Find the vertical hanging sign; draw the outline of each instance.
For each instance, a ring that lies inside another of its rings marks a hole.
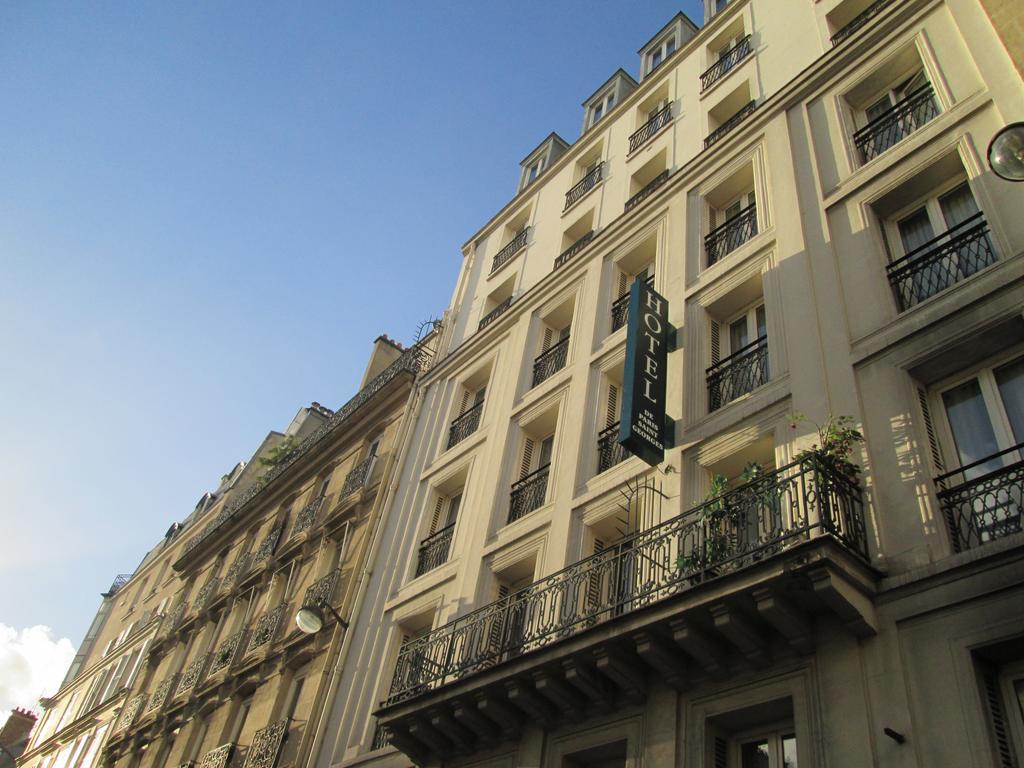
[[[622,412],[618,437],[618,442],[653,467],[663,461],[666,441],[666,396],[668,337],[669,329],[667,300],[656,292],[643,280],[638,278],[632,284],[629,296]]]

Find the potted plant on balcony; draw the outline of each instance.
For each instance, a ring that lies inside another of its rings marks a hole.
[[[860,466],[852,461],[851,457],[857,444],[864,442],[864,436],[854,425],[854,417],[847,415],[835,416],[830,413],[824,423],[820,424],[809,420],[801,412],[795,412],[790,415],[790,427],[795,430],[799,423],[807,421],[814,425],[818,434],[818,441],[809,448],[798,452],[795,458],[800,461],[811,458],[818,458],[840,474],[851,480],[855,480],[860,472]]]
[[[691,585],[699,583],[706,578],[712,578],[718,575],[717,564],[731,553],[733,546],[733,537],[729,529],[730,511],[725,496],[729,490],[729,480],[721,474],[715,474],[712,478],[711,485],[697,521],[701,529],[703,546],[678,556],[676,565],[679,571],[686,574]]]

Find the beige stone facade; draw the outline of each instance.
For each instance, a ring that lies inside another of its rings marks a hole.
[[[1005,766],[1024,753],[1024,537],[1022,533],[1024,413],[1024,186],[998,180],[985,165],[985,147],[999,127],[1024,117],[1022,81],[979,0],[734,0],[710,4],[703,28],[679,15],[642,47],[638,81],[619,70],[584,102],[584,133],[572,144],[553,133],[524,159],[515,197],[467,242],[437,361],[421,381],[423,404],[398,479],[361,609],[353,618],[353,651],[341,673],[317,766],[600,766]],[[675,333],[666,386],[672,445],[655,468],[624,452],[616,443],[626,369],[627,287],[645,279],[668,301]],[[856,471],[813,449],[830,414],[849,417],[866,440],[854,448]]]
[[[982,4],[989,15],[996,30],[1014,63],[1018,73],[1024,75],[1024,14],[1019,3],[1014,0],[981,0]]]
[[[249,462],[237,465],[182,524],[175,524],[131,576],[120,577],[108,594],[76,661],[20,764],[29,768],[92,768],[100,764],[128,768],[165,768],[195,764],[208,768],[263,768],[304,765],[322,737],[318,715],[332,686],[332,672],[347,652],[345,632],[330,610],[345,618],[354,610],[373,534],[386,503],[390,477],[410,423],[403,417],[412,400],[416,375],[431,358],[430,337],[407,350],[384,337],[378,338],[358,394],[335,412],[317,404],[301,409],[285,432],[271,432]],[[294,615],[304,605],[321,606],[326,625],[318,632],[306,635],[298,630]]]

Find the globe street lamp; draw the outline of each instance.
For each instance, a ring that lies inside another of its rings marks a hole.
[[[344,629],[348,630],[349,626],[329,603],[324,602],[318,604],[302,606],[295,615],[296,626],[305,634],[315,634],[321,630],[325,622],[324,609],[328,611]]]
[[[999,177],[1009,181],[1020,182],[1024,181],[1024,122],[1017,122],[1006,126],[995,135],[989,145],[987,153],[988,164],[992,171]]]

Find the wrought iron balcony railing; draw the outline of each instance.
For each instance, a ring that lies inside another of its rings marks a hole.
[[[568,209],[584,196],[600,182],[602,178],[603,168],[604,163],[600,162],[566,193],[565,200],[564,210]]]
[[[289,719],[282,719],[259,730],[254,735],[252,743],[246,752],[243,768],[275,768],[280,750],[288,729]]]
[[[209,666],[208,674],[213,675],[233,665],[241,651],[246,648],[246,636],[247,630],[241,629],[223,640],[214,653]]]
[[[186,600],[181,600],[166,614],[161,622],[158,637],[163,638],[167,637],[178,627],[188,608],[188,604]]]
[[[282,603],[259,617],[255,624],[245,652],[249,653],[273,642],[279,627],[288,607],[287,603]]]
[[[729,219],[706,235],[704,239],[707,267],[711,266],[757,234],[756,202],[743,209],[736,215]]]
[[[704,91],[724,76],[752,53],[751,36],[747,35],[722,54],[719,59],[706,70],[701,76],[701,90]]]
[[[116,576],[107,592],[103,593],[103,597],[112,597],[130,580],[133,574],[129,573],[127,574],[120,574]]]
[[[960,552],[1022,531],[1022,513],[1024,503],[1024,442],[936,478],[939,502],[948,526],[954,551]]]
[[[314,525],[317,514],[323,502],[323,497],[319,497],[308,504],[297,514],[289,537],[294,537],[303,532],[309,529]]]
[[[270,558],[274,553],[284,527],[279,525],[271,529],[262,541],[252,557],[252,565],[254,566]]]
[[[707,149],[714,145],[734,129],[755,111],[756,107],[756,101],[752,100],[745,105],[733,115],[709,134],[704,141],[704,148]]]
[[[629,300],[630,294],[628,290],[614,301],[611,308],[611,331],[613,332],[625,326],[628,320]],[[646,278],[646,284],[653,287],[654,278],[653,275]]]
[[[566,363],[570,336],[566,336],[543,352],[534,361],[533,369],[532,386],[537,386],[563,368]]]
[[[230,760],[235,748],[235,743],[229,743],[220,746],[206,753],[196,764],[196,768],[228,768]]]
[[[316,581],[308,587],[303,597],[302,606],[326,605],[332,604],[331,603],[339,574],[339,570],[335,569]]]
[[[224,590],[231,590],[239,584],[249,572],[251,563],[252,556],[252,552],[246,552],[238,555],[235,560],[229,568],[224,578]]]
[[[901,311],[908,309],[912,306],[944,290],[997,261],[993,245],[989,237],[989,228],[982,213],[978,213],[888,265],[887,274]]]
[[[569,261],[587,246],[593,239],[595,232],[592,230],[585,234],[557,257],[554,264],[554,269],[557,269]]]
[[[741,396],[750,392],[768,382],[769,378],[768,336],[763,336],[707,369],[706,373],[710,413]]]
[[[616,422],[599,433],[597,442],[598,454],[598,474],[599,474],[624,461],[632,454],[618,442],[618,435],[620,423]]]
[[[628,152],[631,153],[635,151],[656,135],[660,130],[671,122],[672,118],[672,103],[670,102],[654,114],[629,137],[629,147]]]
[[[419,548],[416,572],[417,577],[434,569],[447,562],[455,525],[454,523],[439,530],[422,541]]]
[[[875,16],[879,13],[887,6],[891,4],[893,0],[876,0],[876,2],[871,3],[868,7],[830,37],[833,48],[850,37],[863,27]]]
[[[190,663],[181,674],[178,686],[175,692],[175,696],[180,696],[193,690],[198,683],[203,677],[210,654],[207,653],[200,656]]]
[[[146,709],[147,712],[156,712],[162,709],[168,700],[178,678],[177,674],[172,674],[162,680],[155,690]]]
[[[127,701],[122,711],[116,727],[116,731],[123,731],[132,727],[142,712],[146,701],[146,694],[138,694]]]
[[[339,497],[344,498],[363,487],[368,482],[370,470],[376,458],[376,454],[371,454],[353,467],[346,476]]]
[[[938,116],[939,112],[932,87],[929,83],[911,93],[907,97],[854,133],[853,140],[861,156],[862,162],[866,163],[877,157]]]
[[[477,402],[453,420],[450,426],[447,446],[449,449],[476,432],[480,422],[484,401]]]
[[[525,247],[528,237],[529,227],[525,227],[519,233],[494,256],[492,263],[491,272],[495,271],[510,260],[518,251]]]
[[[658,189],[663,184],[667,181],[671,172],[667,169],[660,173],[639,191],[627,200],[625,204],[625,211],[628,211],[640,204]]]
[[[390,734],[387,728],[378,722],[376,725],[371,745],[371,750],[378,750],[390,746]]]
[[[207,606],[217,592],[220,584],[220,579],[211,576],[198,592],[192,605],[192,613],[196,615],[200,614]]]
[[[512,302],[512,297],[510,296],[500,302],[489,312],[480,319],[478,326],[478,330],[482,330],[494,321],[510,307]]]
[[[868,559],[861,489],[857,480],[818,454],[811,454],[667,521],[638,533],[506,597],[489,604],[402,646],[385,706],[396,704],[581,632],[597,624],[637,610],[731,572],[740,571],[812,537],[826,534],[860,558]]]
[[[550,464],[545,465],[515,482],[511,487],[509,512],[507,523],[510,524],[542,506],[545,503]]]

